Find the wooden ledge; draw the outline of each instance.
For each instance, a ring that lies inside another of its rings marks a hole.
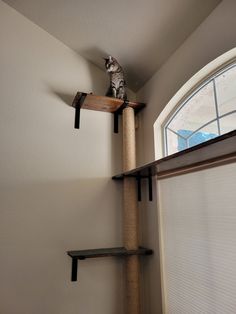
[[[81,103],[80,108],[85,109],[114,113],[118,111],[122,106],[124,104],[124,100],[119,99],[105,96],[100,96],[92,94],[89,94],[81,92],[77,92],[77,93],[73,101],[72,106],[76,108],[81,102],[81,97],[85,96],[84,97],[82,104]],[[126,104],[130,107],[134,109],[136,113],[142,109],[146,106],[144,103],[127,101]]]
[[[142,247],[138,247],[140,248],[136,250],[128,250],[123,247],[118,247],[116,248],[106,248],[94,249],[86,250],[72,251],[68,251],[67,253],[70,257],[75,258],[81,260],[83,260],[87,258],[110,257],[124,257],[132,255],[150,255],[153,253],[151,249],[147,249]]]
[[[174,176],[192,172],[210,168],[218,166],[236,161],[236,130],[230,132],[180,152],[168,156],[127,172],[126,172],[113,176],[113,179],[119,180],[125,177],[148,178],[151,176],[156,176],[158,180]]]

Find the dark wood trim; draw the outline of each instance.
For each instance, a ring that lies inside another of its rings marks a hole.
[[[159,180],[179,175],[186,174],[192,172],[198,171],[215,167],[231,163],[236,162],[236,152],[234,152],[229,154],[209,159],[199,162],[193,163],[190,165],[180,167],[164,171],[161,171],[157,173],[157,179]]]
[[[147,178],[151,175],[153,176],[157,175],[157,179],[163,179],[169,177],[178,175],[210,168],[222,165],[223,164],[231,163],[236,161],[236,130],[235,130],[228,133],[180,152],[174,154],[155,161],[127,172],[122,173],[117,175],[112,178],[115,179],[122,179],[125,177],[138,177]]]
[[[106,248],[94,249],[86,250],[72,251],[68,251],[67,254],[74,259],[75,258],[81,260],[83,260],[87,258],[110,257],[124,257],[132,255],[150,255],[154,252],[152,250],[141,247],[139,249],[135,250],[128,250],[123,247],[118,247],[116,248]]]

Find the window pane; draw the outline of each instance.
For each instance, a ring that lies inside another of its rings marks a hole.
[[[187,148],[187,141],[179,136],[178,136],[172,132],[168,129],[166,134],[167,138],[167,145],[168,155],[173,154],[177,152],[186,148]]]
[[[206,85],[195,90],[186,102],[183,102],[166,123],[164,127],[166,131],[166,144],[167,150],[166,154],[172,154],[196,145],[236,129],[236,64],[233,64],[219,74],[215,74],[208,80]]]
[[[215,79],[217,95],[218,106],[219,110],[219,114],[220,116],[231,111],[236,110],[236,66],[234,66],[234,67],[228,70],[219,76]]]
[[[231,114],[220,119],[220,124],[221,134],[224,134],[236,129],[236,113],[232,114]]]
[[[213,86],[213,82],[211,81],[205,86],[201,89],[192,97],[188,100],[176,115],[171,122],[168,127],[178,133],[180,129],[181,130],[189,130],[190,134],[208,122],[216,118],[216,111],[215,106]]]
[[[213,122],[192,135],[189,139],[189,147],[191,147],[209,140],[218,136],[218,127],[217,122]]]

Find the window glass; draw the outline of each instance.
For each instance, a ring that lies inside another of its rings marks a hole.
[[[215,82],[216,86],[217,96],[219,111],[219,115],[223,115],[224,114],[232,111],[236,109],[236,66],[234,66],[220,75],[215,78]]]
[[[227,115],[228,116],[225,116],[220,119],[220,124],[221,134],[223,134],[227,133],[236,128],[236,111],[235,113]]]
[[[218,73],[217,73],[205,82],[191,94],[189,98],[178,107],[164,126],[165,144],[166,155],[172,154],[196,145],[233,130],[236,128],[236,65],[232,65]]]
[[[179,146],[178,148],[179,143],[179,139],[182,138],[168,129],[167,130],[167,135],[168,141],[167,145],[168,145],[167,149],[170,155],[171,154],[172,154],[178,151],[179,151]]]
[[[190,131],[188,132],[193,132],[200,128],[204,124],[216,118],[216,112],[215,108],[214,95],[213,84],[214,83],[210,82],[199,90],[184,103],[183,106],[177,113],[178,116],[174,117],[170,123],[169,122],[168,128],[178,133],[180,130],[185,129]]]

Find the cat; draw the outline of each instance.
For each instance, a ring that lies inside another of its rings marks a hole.
[[[110,86],[105,96],[109,96],[120,99],[125,100],[127,99],[126,90],[125,92],[126,83],[124,79],[124,73],[122,68],[115,58],[111,56],[107,57],[109,58],[104,58],[105,62],[105,67],[110,77]]]

